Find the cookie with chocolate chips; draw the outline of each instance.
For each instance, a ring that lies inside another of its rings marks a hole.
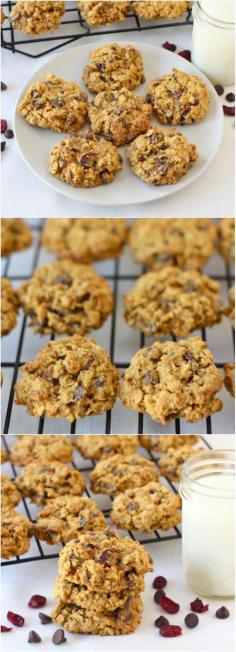
[[[124,21],[127,15],[131,5],[131,2],[122,0],[118,2],[114,1],[101,0],[85,1],[80,0],[77,3],[78,8],[82,17],[89,25],[94,26],[111,24],[111,23]]]
[[[186,10],[189,6],[189,2],[181,0],[170,1],[166,0],[163,3],[163,0],[159,1],[153,0],[151,1],[147,0],[143,1],[135,1],[133,4],[135,13],[141,18],[147,20],[159,19],[166,18],[175,19],[181,17]]]
[[[121,253],[127,238],[127,230],[124,218],[52,218],[47,220],[44,226],[42,234],[42,245],[54,253],[58,258],[69,259],[78,263],[90,263],[97,260],[101,260],[114,257],[118,257]]]
[[[201,121],[204,117],[207,111],[210,100],[210,93],[204,81],[198,76],[189,74],[183,71],[173,68],[170,74],[159,77],[152,81],[148,86],[146,99],[151,103],[158,120],[160,123],[174,126],[190,124]]]
[[[170,448],[166,454],[162,456],[159,462],[160,475],[165,477],[169,480],[175,482],[179,482],[182,470],[182,465],[191,457],[197,454],[203,449],[195,448],[187,444],[177,448]]]
[[[39,462],[32,462],[24,467],[21,472],[17,477],[16,481],[16,485],[23,497],[27,497],[34,503],[41,505],[47,504],[47,502],[60,496],[81,496],[85,487],[83,475],[75,468],[58,462],[53,462],[46,464]]]
[[[135,453],[127,455],[117,454],[100,461],[96,464],[95,468],[89,476],[93,493],[100,493],[114,496],[126,490],[138,487],[142,487],[150,481],[155,481],[159,478],[159,473],[155,463]]]
[[[16,2],[10,13],[9,18],[14,28],[28,35],[36,36],[44,33],[50,30],[55,30],[60,26],[61,20],[65,10],[65,3],[60,1],[40,0],[22,1]]]
[[[142,532],[151,532],[157,529],[167,530],[177,525],[181,521],[180,508],[180,497],[159,483],[154,482],[150,482],[141,488],[131,489],[119,494],[115,499],[112,506],[111,519],[117,527],[126,530],[132,530]]]
[[[83,80],[88,89],[93,93],[98,93],[101,91],[118,90],[125,88],[132,90],[141,84],[145,81],[144,73],[143,60],[139,51],[129,44],[122,47],[115,43],[108,44],[91,51],[88,64],[85,68],[83,75]]]
[[[105,517],[94,501],[86,496],[82,497],[69,494],[55,497],[54,499],[50,499],[41,512],[37,515],[35,531],[38,538],[45,541],[51,545],[59,543],[65,543],[78,537],[81,533],[86,531],[101,530],[105,528],[106,524]]]

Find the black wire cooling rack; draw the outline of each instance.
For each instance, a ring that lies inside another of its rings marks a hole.
[[[35,543],[37,547],[37,554],[33,555],[28,553],[22,557],[18,556],[12,559],[2,562],[1,565],[4,566],[13,565],[21,563],[57,558],[60,550],[62,546],[58,546],[58,551],[53,553],[49,552],[49,546],[44,546],[44,542],[41,542],[34,536]],[[144,545],[179,539],[181,538],[181,531],[179,527],[176,526],[167,532],[160,532],[156,530],[149,536],[143,537],[137,536],[137,532],[129,531],[123,533],[128,534],[133,540],[137,540]],[[92,461],[84,466],[74,460],[73,466],[85,475],[85,482],[86,486],[85,493],[89,498],[93,498],[88,487],[87,475],[95,466]],[[33,506],[28,500],[22,499],[26,516],[27,516],[30,521],[35,522],[35,519],[32,514],[31,510]],[[163,484],[166,484],[167,488],[175,493],[178,493],[178,489],[176,485],[169,480],[161,478]],[[9,441],[11,436],[6,437],[2,435],[2,445],[9,454],[10,450]],[[157,467],[160,456],[149,452],[145,451],[147,457],[155,463]],[[109,499],[110,505],[108,509],[101,509],[110,526],[115,527],[109,521],[109,517],[111,510],[111,499]],[[15,466],[11,461],[12,479],[16,478],[18,474]],[[201,436],[200,444],[207,448],[211,448],[210,444]],[[97,502],[97,495],[95,499]]]
[[[134,434],[170,432],[167,427],[163,430],[153,421],[153,430],[148,430],[144,421],[145,416],[139,412],[136,428],[129,429],[128,420],[130,413],[123,405],[119,406],[118,423],[120,419],[121,409],[127,417],[127,422],[124,429],[114,430],[112,418],[115,406],[106,412],[105,420],[99,430],[97,417],[91,417],[89,431],[83,429],[83,423],[86,419],[75,421],[70,425],[63,420],[63,429],[58,429],[59,419],[51,419],[45,423],[45,417],[36,418],[37,424],[35,429],[27,430],[24,423],[23,429],[19,429],[18,418],[14,420],[16,425],[12,427],[11,420],[14,407],[14,387],[17,380],[20,368],[26,361],[22,356],[24,345],[32,330],[27,327],[27,319],[24,315],[19,332],[19,337],[14,358],[8,360],[3,357],[2,366],[4,379],[4,369],[9,371],[11,375],[8,395],[6,401],[5,416],[2,420],[2,434],[18,434],[22,433],[37,434],[73,434],[89,432],[95,434]],[[141,273],[129,274],[123,274],[120,269],[122,260],[117,258],[114,262],[114,273],[102,274],[113,285],[114,308],[110,323],[109,341],[104,348],[109,350],[112,361],[121,371],[126,369],[129,365],[131,356],[124,360],[116,360],[115,350],[118,330],[117,323],[117,305],[120,298],[120,283],[124,281],[135,282],[139,277]],[[39,259],[41,254],[40,235],[43,221],[31,220],[31,226],[34,236],[34,241],[31,271],[27,274],[23,274],[23,269],[21,265],[22,273],[11,274],[11,257],[7,258],[4,264],[2,275],[9,277],[14,285],[29,279],[37,266],[41,263]],[[212,274],[211,277],[218,281],[226,283],[229,289],[234,283],[234,278],[227,263],[225,269],[225,274]],[[217,434],[212,424],[212,417],[207,417],[204,430],[201,422],[200,432],[208,434]],[[180,420],[176,418],[174,431],[177,435],[186,433]],[[209,339],[209,329],[202,329],[199,333],[204,341]],[[215,360],[216,367],[223,369],[225,362],[232,361],[233,357],[233,352],[229,360],[219,361]],[[188,424],[188,434],[200,433],[194,424]],[[140,348],[146,344],[146,337],[142,333],[139,337]],[[43,346],[38,336],[37,343],[37,351]],[[232,351],[234,350],[234,332],[232,328]],[[48,426],[49,422],[53,424],[53,431]],[[94,336],[98,340],[97,330]],[[21,411],[26,409],[23,407],[19,407]],[[229,396],[229,401],[233,400]]]
[[[8,18],[12,8],[17,2],[3,2],[1,6],[6,16],[1,29],[1,35],[2,47],[9,50],[14,53],[19,53],[31,58],[38,58],[46,54],[57,50],[67,45],[75,42],[87,36],[91,37],[102,36],[108,34],[114,35],[122,33],[147,31],[148,30],[168,28],[171,26],[182,26],[192,24],[191,17],[191,8],[188,9],[181,20],[162,20],[157,22],[140,20],[133,11],[132,6],[125,22],[115,26],[109,26],[103,29],[97,29],[90,27],[82,17],[77,7],[75,2],[65,2],[65,13],[60,26],[56,32],[52,32],[49,36],[45,35],[32,38],[23,35],[18,31],[14,29]],[[40,51],[36,51],[39,45],[41,46]]]

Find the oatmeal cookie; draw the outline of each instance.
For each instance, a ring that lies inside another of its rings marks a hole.
[[[20,475],[16,479],[16,484],[23,497],[28,497],[34,503],[41,505],[45,505],[50,500],[61,496],[65,497],[67,494],[71,496],[81,496],[84,490],[84,481],[83,476],[78,470],[73,467],[67,466],[59,462],[44,463],[40,462],[32,462],[23,468]]]
[[[118,90],[125,88],[132,90],[141,84],[145,82],[143,62],[141,54],[132,45],[128,44],[123,47],[115,43],[113,44],[108,44],[91,51],[88,65],[84,68],[83,79],[84,83],[92,93],[98,93],[101,91]]]
[[[206,417],[222,409],[222,401],[215,395],[221,390],[223,382],[221,374],[214,363],[213,357],[204,341],[198,336],[185,341],[174,342],[168,341],[162,343],[156,342],[139,350],[132,359],[129,367],[125,372],[121,382],[120,395],[121,399],[126,406],[137,411],[148,414],[154,421],[158,421],[164,425],[170,423],[173,419],[182,418],[189,423],[193,423]]]
[[[16,487],[15,482],[10,479],[8,475],[5,474],[1,476],[1,507],[3,510],[9,508],[15,507],[21,500],[21,495]]]
[[[226,363],[224,366],[224,383],[226,388],[230,394],[234,397],[235,397],[235,364],[233,363]]]
[[[143,264],[155,270],[160,270],[166,266],[177,266],[183,270],[201,269],[215,251],[216,232],[216,227],[212,219],[204,218],[144,218],[136,221],[130,231],[129,242],[134,259],[139,263]]]
[[[169,448],[177,448],[186,444],[193,446],[199,441],[199,437],[195,435],[139,435],[139,439],[140,443],[145,449],[163,453],[168,451]]]
[[[33,533],[33,524],[25,517],[18,513],[14,509],[10,508],[3,511],[1,521],[1,556],[5,559],[9,559],[16,556],[25,554],[29,550],[30,542],[30,537]]]
[[[112,612],[105,611],[101,614],[96,612],[93,607],[90,609],[81,607],[75,604],[66,604],[63,602],[59,602],[54,609],[51,615],[54,622],[62,626],[67,630],[74,633],[86,633],[107,636],[130,634],[135,631],[141,620],[141,615],[143,608],[142,599],[138,596],[129,600],[129,604],[124,607],[117,608]]]
[[[161,124],[174,125],[172,126],[190,124],[201,121],[204,117],[207,111],[210,100],[210,94],[206,85],[200,77],[173,68],[170,74],[159,77],[152,81],[148,86],[146,100],[151,103],[158,120]]]
[[[2,464],[6,463],[9,459],[9,455],[6,449],[5,448],[1,448],[1,464]]]
[[[180,497],[163,486],[158,482],[151,482],[140,488],[127,490],[116,497],[113,503],[111,515],[111,519],[118,528],[143,532],[151,532],[157,529],[167,530],[177,525],[181,521],[180,510]]]
[[[48,263],[36,269],[31,279],[21,285],[18,294],[20,302],[25,312],[31,319],[29,324],[37,334],[43,335],[49,333],[72,334],[76,333],[82,335],[100,327],[112,311],[113,305],[112,291],[107,281],[87,265],[79,265],[66,259],[65,261]]]
[[[73,82],[68,82],[61,78],[53,74],[48,74],[41,80],[32,84],[28,89],[23,99],[18,106],[18,111],[26,120],[31,125],[52,130],[58,132],[68,132],[72,134],[77,134],[84,123],[86,119],[88,111],[88,102],[87,93],[81,90],[79,85]]]
[[[33,416],[63,417],[69,421],[91,415],[101,414],[112,407],[116,399],[119,383],[119,374],[106,351],[97,345],[95,341],[76,335],[70,337],[48,342],[38,353],[35,359],[26,363],[21,369],[21,377],[15,385],[15,399],[17,404],[25,405],[29,413]]]
[[[17,317],[19,304],[17,294],[13,288],[10,280],[6,278],[2,278],[1,281],[1,337],[6,336],[12,330],[15,328],[17,321]]]
[[[189,1],[182,1],[178,0],[172,1],[152,1],[147,0],[143,1],[135,1],[133,4],[135,12],[139,17],[148,20],[167,18],[174,19],[179,18],[188,9],[189,5]]]
[[[78,1],[77,4],[79,10],[82,17],[89,25],[94,26],[104,25],[116,22],[120,22],[124,21],[129,11],[132,2],[122,0],[118,2],[116,1],[94,0],[92,1]]]
[[[22,250],[30,246],[32,242],[32,232],[22,219],[18,218],[1,218],[1,256],[3,257],[7,256],[13,252],[17,252]]]
[[[140,134],[145,133],[151,126],[152,106],[146,102],[144,98],[136,95],[125,87],[120,90],[112,90],[100,92],[89,106],[89,111],[88,113],[91,124],[92,131],[103,136],[114,143],[118,147],[130,142]]]
[[[186,444],[178,448],[170,448],[166,454],[162,456],[159,462],[159,467],[161,476],[164,476],[171,481],[178,482],[180,479],[182,470],[182,466],[186,460],[187,460],[192,456],[202,451],[202,449],[193,448],[193,447]]]
[[[233,328],[235,328],[235,286],[232,286],[229,290],[229,304],[226,308],[225,310],[225,314],[229,319]]]
[[[104,612],[111,612],[116,609],[124,607],[129,604],[129,600],[137,595],[139,591],[130,591],[129,588],[116,592],[112,591],[113,592],[104,593],[92,591],[87,587],[82,585],[59,578],[58,578],[54,585],[54,593],[55,597],[65,604],[74,604],[87,609],[93,609],[102,616]],[[141,576],[141,582],[143,582],[143,578]]]
[[[136,453],[127,455],[116,454],[106,459],[103,459],[97,463],[94,469],[90,472],[89,476],[91,484],[91,488],[94,493],[98,493],[107,494],[111,496],[117,495],[127,489],[132,489],[138,487],[142,487],[149,482],[158,480],[159,474],[158,470],[155,464],[151,461],[144,458]]]
[[[210,278],[201,274],[197,271],[183,271],[176,267],[163,267],[162,270],[150,272],[140,277],[134,286],[124,297],[125,312],[124,316],[129,326],[135,328],[149,336],[157,337],[161,335],[172,335],[178,337],[185,337],[194,330],[213,325],[221,321],[224,310],[223,303],[220,299],[219,294],[220,285]]]
[[[69,463],[72,459],[72,442],[68,436],[56,435],[19,435],[17,441],[12,445],[11,449],[10,458],[13,463],[18,466],[25,466],[33,462],[43,463],[45,464],[55,462]]]
[[[113,144],[105,139],[100,139],[90,131],[74,137],[65,137],[64,140],[54,146],[50,153],[49,162],[49,172],[54,176],[74,187],[89,188],[107,184],[113,181],[117,172],[122,169],[122,158]]]
[[[74,496],[69,494],[59,496],[49,501],[37,516],[35,530],[36,534],[38,538],[45,541],[50,544],[66,543],[72,539],[76,539],[82,532],[89,531],[100,530],[105,528],[106,524],[105,518],[103,514],[92,499],[85,497]]]
[[[218,231],[218,248],[221,255],[222,255],[226,262],[233,263],[235,259],[235,218],[224,218],[220,220]]]
[[[127,589],[132,592],[143,590],[143,577],[145,573],[153,570],[152,560],[149,554],[145,549],[138,541],[134,541],[128,536],[122,538],[109,527],[102,531],[81,533],[78,538],[67,543],[60,553],[59,558],[59,574],[60,578],[86,587],[91,591],[95,591],[99,594],[109,593],[115,590],[119,592]]]
[[[62,16],[63,16],[65,8],[65,3],[58,1],[30,0],[32,1],[18,1],[12,9],[10,13],[9,18],[14,28],[28,35],[36,36],[41,34],[50,30],[56,30],[60,25]]]
[[[47,220],[42,233],[42,245],[54,253],[60,258],[68,258],[78,263],[90,263],[97,260],[101,260],[114,257],[118,257],[121,253],[127,238],[127,230],[124,218],[52,218]]]
[[[144,134],[137,137],[126,149],[126,156],[131,168],[132,172],[143,181],[158,186],[176,184],[189,170],[199,158],[198,152],[196,146],[189,143],[185,136],[174,129],[168,129],[164,130],[157,128],[151,128]]]
[[[112,456],[117,453],[124,455],[129,455],[135,453],[138,446],[138,437],[134,435],[83,435],[79,435],[76,439],[76,446],[83,457],[87,459],[99,460],[105,458]]]

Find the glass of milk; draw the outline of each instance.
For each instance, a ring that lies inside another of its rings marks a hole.
[[[196,594],[213,598],[234,597],[235,586],[234,565],[234,553],[235,489],[235,466],[234,451],[214,451],[210,450],[193,456],[183,466],[180,488],[180,494],[182,498],[182,541],[183,563],[188,584]]]
[[[235,69],[235,34],[234,30],[235,22],[235,4],[234,0],[205,0],[199,1],[195,0],[192,7],[193,19],[192,44],[192,62],[214,83],[228,85],[234,83]]]

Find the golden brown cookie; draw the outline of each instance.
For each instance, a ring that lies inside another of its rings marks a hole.
[[[157,118],[160,123],[173,126],[190,124],[199,122],[204,118],[208,108],[210,100],[210,94],[206,85],[200,77],[173,68],[170,74],[155,78],[148,86],[146,98],[152,105]]]
[[[30,536],[33,534],[34,528],[33,524],[27,518],[16,512],[12,507],[8,509],[3,509],[1,523],[1,556],[5,559],[9,559],[16,556],[25,554],[29,550],[30,542]]]
[[[235,218],[224,218],[220,220],[218,231],[218,248],[221,255],[222,255],[226,262],[233,263],[235,258]]]
[[[235,364],[233,363],[226,363],[224,366],[224,383],[226,388],[233,397],[235,397]]]
[[[54,584],[54,595],[61,602],[65,604],[74,604],[87,609],[93,609],[101,618],[106,611],[111,612],[124,607],[129,604],[129,600],[137,596],[144,588],[144,583],[143,576],[136,577],[137,583],[136,581],[135,590],[131,591],[127,582],[127,586],[125,589],[103,593],[91,590],[86,586],[69,581],[59,577]]]
[[[122,0],[118,2],[114,1],[103,0],[81,1],[81,0],[77,2],[78,8],[82,17],[89,25],[93,26],[104,25],[116,22],[120,22],[124,21],[127,15],[131,5],[131,2]]]
[[[17,440],[11,447],[10,458],[13,463],[18,466],[25,466],[34,462],[49,464],[54,461],[58,462],[67,463],[71,462],[72,458],[72,442],[68,436],[56,435],[19,435]]]
[[[14,28],[28,35],[36,36],[50,30],[56,30],[60,25],[62,16],[63,16],[65,8],[65,3],[58,1],[31,0],[29,1],[18,1],[13,7],[9,16],[11,22]]]
[[[195,435],[139,435],[139,439],[140,443],[145,449],[163,453],[168,451],[169,448],[178,448],[186,444],[191,446],[195,445],[198,441],[199,437]]]
[[[28,226],[22,219],[18,218],[1,218],[1,256],[3,257],[7,256],[13,252],[20,251],[30,246],[32,242],[32,233]]]
[[[54,253],[60,258],[66,258],[79,263],[90,263],[94,261],[115,257],[120,255],[127,238],[127,230],[124,218],[51,218],[46,221],[42,234],[42,245]]]
[[[59,543],[65,543],[76,538],[82,533],[88,531],[95,531],[104,529],[106,525],[105,517],[94,501],[87,497],[74,496],[69,494],[56,497],[48,502],[43,509],[37,516],[35,530],[37,537],[52,545]]]
[[[85,68],[83,75],[83,80],[85,84],[92,93],[98,93],[101,91],[118,90],[125,88],[132,90],[141,84],[145,81],[143,63],[142,57],[139,51],[129,44],[122,47],[115,43],[108,44],[91,51],[88,64]]]
[[[174,1],[163,0],[159,1],[151,0],[153,1],[145,0],[140,1],[136,1],[133,3],[135,12],[139,17],[148,20],[167,18],[174,19],[179,18],[187,10],[189,6],[189,2],[187,1],[176,0]]]
[[[17,294],[13,288],[10,280],[6,278],[2,278],[1,281],[1,337],[5,336],[15,328],[17,322],[17,318],[19,303]]]
[[[138,446],[138,437],[134,435],[79,435],[76,439],[76,446],[83,457],[89,459],[98,460],[109,457],[117,453],[124,455],[127,455],[135,453]]]
[[[157,529],[167,530],[177,525],[181,521],[180,508],[180,497],[169,490],[158,482],[151,482],[140,488],[128,490],[120,494],[115,498],[112,506],[111,519],[117,527],[126,530],[133,530],[141,532],[151,532]]]
[[[92,130],[95,134],[101,135],[110,140],[118,147],[130,142],[140,134],[144,133],[150,128],[151,124],[152,107],[144,98],[137,95],[125,88],[118,90],[114,90],[104,91],[97,94],[94,100],[89,106],[89,110],[88,114]]]
[[[59,602],[54,609],[52,613],[52,618],[55,623],[62,626],[67,630],[74,633],[86,633],[103,636],[109,636],[129,634],[135,631],[141,620],[141,615],[143,608],[143,603],[139,596],[129,600],[128,605],[113,612],[104,611],[102,615],[91,609],[80,607],[74,604],[66,604],[63,602]]]
[[[182,471],[182,465],[191,457],[201,452],[202,449],[193,448],[187,444],[177,448],[170,448],[166,454],[160,459],[159,463],[159,467],[161,476],[165,476],[169,480],[177,483],[180,479]]]
[[[50,500],[60,496],[81,496],[84,490],[84,479],[82,474],[75,468],[58,462],[45,463],[39,462],[33,462],[28,464],[22,469],[21,474],[17,476],[16,484],[23,497],[29,497],[31,501],[39,505],[45,505]]]
[[[157,481],[159,474],[156,464],[135,453],[127,455],[116,454],[106,459],[103,459],[97,463],[94,470],[90,472],[89,476],[92,490],[95,493],[102,493],[114,496],[128,489],[132,489],[138,487],[142,487],[150,481]]]
[[[21,500],[21,495],[18,490],[16,486],[14,481],[10,479],[8,475],[4,474],[1,477],[1,507],[3,510],[8,508],[12,508],[16,506]]]

